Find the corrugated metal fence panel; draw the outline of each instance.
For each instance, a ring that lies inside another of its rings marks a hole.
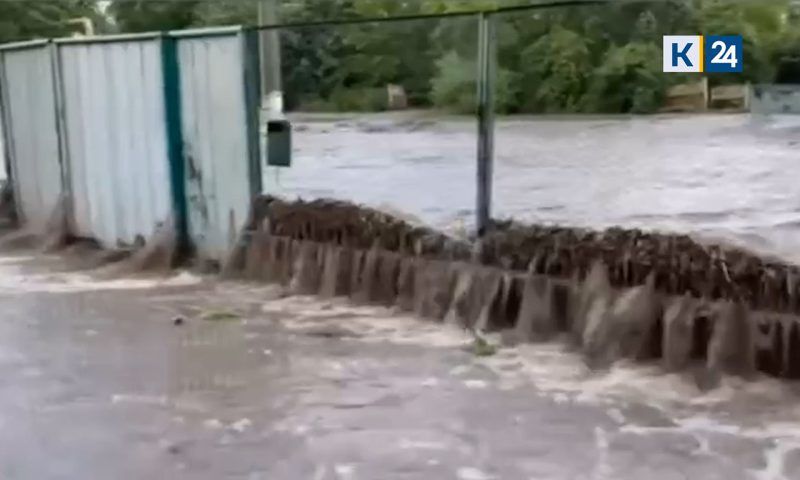
[[[62,191],[62,180],[59,153],[59,141],[56,118],[53,66],[51,45],[40,42],[33,46],[9,48],[0,51],[2,82],[0,86],[3,96],[5,129],[12,174],[14,178],[17,206],[24,222],[36,229],[41,229],[52,214]]]
[[[251,195],[250,156],[248,137],[248,107],[246,100],[244,68],[246,57],[243,34],[239,32],[225,35],[188,37],[178,37],[178,57],[180,68],[182,119],[187,181],[186,185],[189,215],[189,231],[201,258],[222,260],[234,242],[247,217]]]
[[[171,210],[169,173],[166,140],[160,39],[151,39],[96,43],[64,43],[58,45],[64,103],[70,183],[73,202],[72,228],[78,235],[97,239],[106,246],[129,245],[140,239],[148,239],[159,224],[169,219]]]
[[[0,186],[4,183],[7,177],[7,170],[5,150],[6,145],[5,142],[5,131],[3,126],[3,122],[2,101],[0,101]]]

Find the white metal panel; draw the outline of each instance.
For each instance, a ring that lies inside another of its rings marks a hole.
[[[57,128],[52,53],[50,45],[41,42],[33,46],[22,46],[4,50],[0,53],[3,64],[1,89],[3,94],[5,130],[12,171],[15,183],[15,192],[18,208],[24,222],[37,230],[42,229],[52,214],[62,191],[61,169],[59,155],[59,141]]]
[[[250,181],[247,118],[244,71],[245,52],[243,39],[239,32],[225,35],[189,37],[178,37],[178,59],[180,67],[182,129],[187,181],[186,186],[190,234],[201,258],[222,260],[232,246],[248,214],[251,185]]]
[[[96,239],[108,247],[133,244],[138,239],[148,239],[154,232],[157,225],[168,220],[171,212],[169,170],[167,153],[160,40],[150,38],[91,43],[62,42],[58,46],[64,104],[66,142],[70,168],[68,174],[73,201],[72,229],[77,235]]]
[[[6,181],[7,176],[6,172],[7,172],[6,158],[5,149],[5,131],[3,125],[3,114],[0,110],[0,186]],[[2,102],[0,102],[0,109],[2,109]]]

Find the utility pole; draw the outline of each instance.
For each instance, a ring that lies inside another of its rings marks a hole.
[[[262,104],[262,110],[267,111],[270,116],[282,113],[283,108],[282,101],[280,43],[280,32],[277,28],[260,31],[260,53]],[[258,21],[260,25],[270,25],[277,24],[279,20],[279,0],[259,0],[258,7]]]

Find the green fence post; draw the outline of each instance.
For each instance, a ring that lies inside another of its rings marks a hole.
[[[250,193],[251,197],[262,193],[262,166],[260,146],[260,126],[261,120],[260,103],[261,95],[260,82],[259,54],[258,31],[246,28],[242,33],[243,39],[243,68],[246,117],[246,130],[247,134],[250,187]]]
[[[177,248],[179,252],[186,252],[189,246],[188,211],[185,184],[185,172],[182,128],[181,107],[180,68],[179,64],[176,39],[167,34],[163,34],[161,38],[162,67],[163,83],[166,137],[172,199],[172,207],[175,225]]]

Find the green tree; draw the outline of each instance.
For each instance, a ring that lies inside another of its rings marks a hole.
[[[162,31],[187,28],[203,23],[197,11],[202,0],[174,0],[170,1],[164,0],[159,1],[139,0],[113,0],[108,8],[108,12],[111,16],[120,32],[137,32]]]
[[[77,27],[67,21],[81,17],[87,17],[95,19],[99,17],[95,2],[91,0],[53,0],[49,1],[26,2],[20,1],[0,1],[0,42],[6,42],[26,40],[36,38],[60,37],[67,36],[76,31]]]
[[[437,73],[432,82],[432,98],[435,106],[461,113],[472,113],[476,112],[477,66],[475,60],[462,58],[455,52],[450,52],[436,62]],[[501,113],[508,113],[513,111],[517,103],[517,97],[519,93],[519,74],[500,67],[497,72],[495,84],[495,109]]]
[[[584,103],[586,111],[612,113],[618,112],[627,113],[647,113],[655,111],[660,105],[667,85],[666,77],[662,71],[662,59],[660,46],[650,43],[632,42],[620,47],[612,47],[605,55],[602,63],[594,72],[589,80],[590,84]]]
[[[522,107],[525,111],[577,111],[586,89],[587,75],[592,69],[592,63],[589,45],[587,39],[578,33],[556,25],[550,32],[523,50],[520,55],[523,91],[522,92],[524,103]]]

